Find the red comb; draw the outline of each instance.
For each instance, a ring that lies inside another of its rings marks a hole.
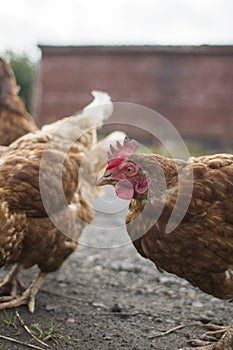
[[[137,149],[138,149],[139,145],[137,141],[133,139],[131,140],[126,136],[124,140],[122,146],[118,140],[116,144],[117,146],[115,149],[111,144],[110,147],[111,152],[108,152],[108,161],[119,158],[125,158],[135,153],[136,153]]]

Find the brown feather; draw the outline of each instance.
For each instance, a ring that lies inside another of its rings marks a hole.
[[[37,130],[37,127],[33,119],[30,115],[26,110],[24,103],[18,95],[19,87],[17,86],[14,74],[11,68],[3,58],[0,58],[0,126],[0,145],[7,146],[20,137],[30,132]]]
[[[136,248],[141,255],[153,261],[160,270],[165,270],[186,279],[194,286],[211,295],[224,299],[233,299],[233,293],[233,170],[233,156],[224,154],[194,158],[187,162],[174,160],[159,156],[138,154],[131,157],[133,161],[141,166],[144,171],[153,177],[150,193],[147,198],[135,195],[131,202],[126,219],[127,229]],[[170,233],[166,233],[166,226],[176,202],[178,191],[178,173],[180,181],[179,186],[185,200],[186,190],[190,180],[186,176],[193,170],[193,189],[191,201],[183,219],[177,227]],[[166,193],[161,193],[159,180],[156,178],[158,162],[164,172],[167,185]],[[162,213],[156,222],[153,222],[159,205],[163,206]],[[152,228],[147,229],[152,222]]]

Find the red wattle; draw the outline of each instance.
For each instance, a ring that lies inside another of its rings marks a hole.
[[[117,196],[123,199],[128,200],[132,199],[134,193],[134,189],[132,183],[126,180],[121,180],[116,184],[115,189]]]

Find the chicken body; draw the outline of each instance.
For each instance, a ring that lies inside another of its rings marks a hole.
[[[111,159],[104,174],[98,181],[99,185],[111,184],[115,186],[116,192],[122,199],[131,194],[131,199],[126,219],[127,230],[137,250],[142,256],[151,260],[160,271],[164,270],[182,277],[204,292],[219,298],[229,300],[233,299],[233,155],[223,154],[193,158],[188,161],[175,160],[157,155],[134,154],[129,150],[130,155],[124,155],[127,151],[127,143],[126,146],[119,146],[119,151],[114,151]],[[167,225],[174,209],[176,209],[177,216],[173,217],[174,225],[172,232],[167,232]],[[188,204],[183,217],[179,217],[184,201]],[[231,349],[232,347],[219,347],[219,349]],[[182,200],[177,203],[178,193]]]
[[[19,87],[17,86],[14,74],[11,68],[3,58],[0,58],[0,145],[7,146],[20,137],[30,132],[36,131],[38,129],[33,119],[30,115],[26,110],[24,103],[18,95]]]
[[[79,115],[70,117],[58,122],[54,125],[46,126],[43,130],[28,134],[20,138],[11,144],[2,155],[0,169],[0,219],[2,223],[0,231],[0,267],[7,264],[16,264],[10,273],[0,284],[2,288],[10,285],[11,290],[14,284],[18,283],[17,274],[21,268],[29,268],[37,264],[41,271],[38,277],[26,291],[20,296],[11,295],[1,299],[0,309],[17,306],[28,303],[29,309],[33,313],[35,306],[35,296],[47,273],[57,270],[68,256],[76,249],[79,236],[86,225],[93,220],[93,211],[91,207],[83,198],[79,180],[79,169],[82,162],[96,142],[96,124],[100,126],[103,121],[111,115],[112,107],[109,96],[104,93],[94,93],[98,108],[86,108]],[[92,162],[87,162],[85,171],[89,173],[90,182],[82,178],[82,183],[88,196],[90,203],[94,196],[93,184],[95,183],[96,164],[102,159],[92,159]]]
[[[222,299],[233,299],[233,218],[232,214],[233,204],[232,198],[233,194],[233,155],[219,155],[194,159],[190,162],[183,164],[177,172],[175,161],[165,159],[157,156],[153,168],[153,156],[144,156],[136,155],[132,158],[140,164],[144,164],[143,169],[147,168],[148,173],[154,174],[159,162],[165,173],[167,169],[171,170],[166,174],[167,188],[165,196],[159,193],[157,182],[152,180],[149,201],[136,193],[130,204],[126,220],[128,231],[138,252],[153,261],[159,270],[164,270],[186,279],[194,286],[207,293]],[[187,188],[191,185],[193,186],[192,197],[184,217],[171,233],[166,232],[167,224],[175,206],[179,190],[184,202],[189,201]],[[153,215],[163,206],[161,214],[153,225]],[[193,184],[189,175],[191,170],[193,174]],[[144,212],[146,201],[148,206]],[[132,222],[137,218],[136,225]],[[139,238],[134,241],[134,236]],[[150,229],[146,230],[147,224]],[[178,182],[178,172],[180,177]]]

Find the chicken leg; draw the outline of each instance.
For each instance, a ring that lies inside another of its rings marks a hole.
[[[20,290],[25,290],[25,286],[24,285],[20,280],[18,276],[19,273],[21,269],[21,265],[19,264],[15,264],[8,273],[1,281],[0,279],[0,292],[10,294],[8,295],[14,296],[16,295],[16,291],[17,287],[18,286]]]
[[[38,292],[38,291],[42,285],[47,275],[47,273],[40,272],[37,277],[25,291],[24,291],[22,295],[18,296],[8,296],[0,298],[0,310],[3,309],[8,308],[12,308],[27,304],[30,312],[33,313],[35,309],[35,299]]]

